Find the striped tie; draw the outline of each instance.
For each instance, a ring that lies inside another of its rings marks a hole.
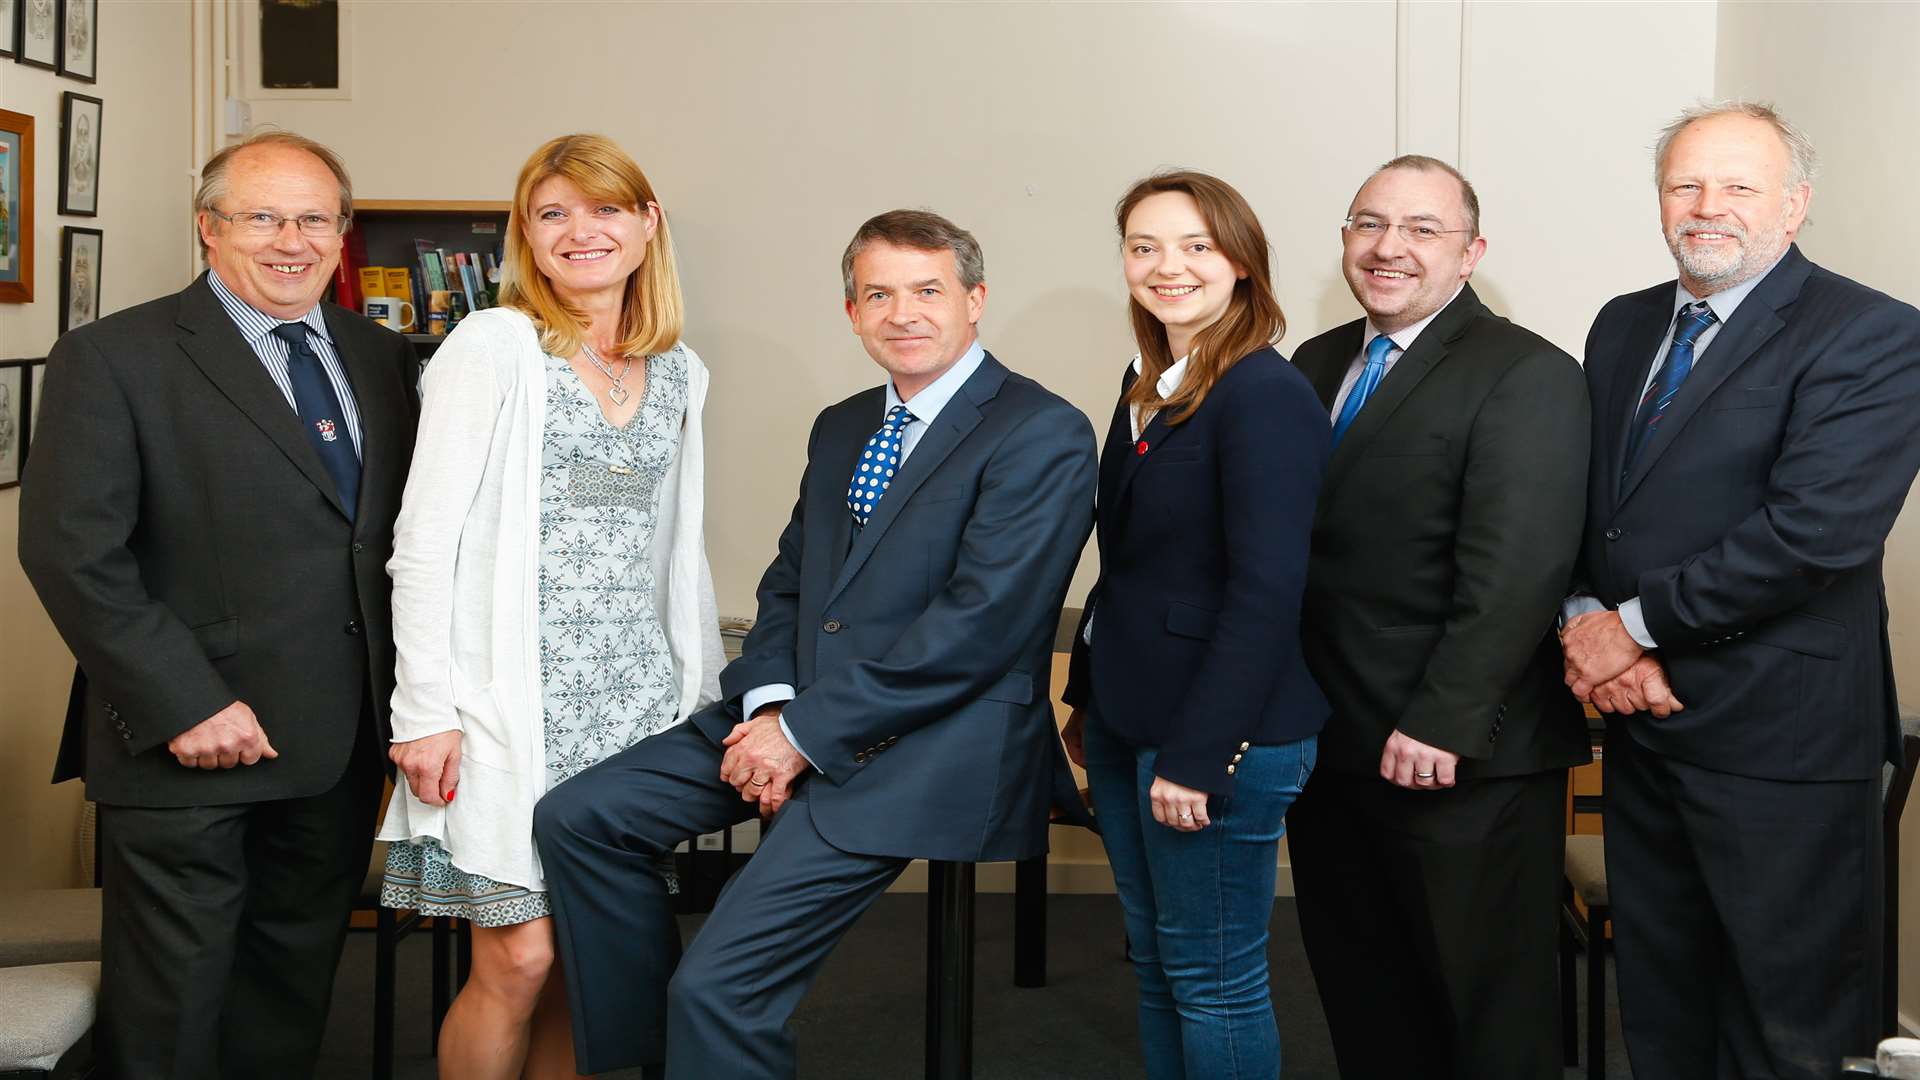
[[[1677,316],[1672,342],[1662,366],[1647,387],[1639,404],[1622,472],[1623,479],[1632,469],[1639,455],[1653,438],[1666,409],[1687,377],[1694,363],[1694,347],[1697,340],[1717,319],[1707,302],[1701,301],[1683,307]]]

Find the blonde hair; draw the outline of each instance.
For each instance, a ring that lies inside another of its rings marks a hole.
[[[589,197],[644,210],[657,202],[654,190],[637,164],[618,145],[601,135],[577,134],[554,138],[535,151],[519,172],[510,214],[500,303],[526,313],[539,331],[542,350],[557,356],[570,356],[583,345],[588,322],[586,314],[563,301],[540,270],[527,239],[534,189],[548,178],[563,177]],[[627,356],[644,356],[668,351],[680,338],[684,325],[684,303],[665,211],[648,245],[642,266],[629,276],[620,319],[618,352]]]

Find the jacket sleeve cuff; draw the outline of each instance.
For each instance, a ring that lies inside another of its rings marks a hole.
[[[1153,773],[1157,776],[1186,787],[1225,797],[1233,794],[1239,765],[1250,744],[1245,741],[1222,748],[1163,749],[1156,754]]]

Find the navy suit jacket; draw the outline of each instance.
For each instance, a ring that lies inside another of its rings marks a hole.
[[[1135,377],[1129,367],[1103,452],[1097,521],[1102,573],[1087,603],[1094,644],[1086,645],[1084,618],[1064,699],[1078,708],[1092,700],[1101,723],[1127,743],[1157,747],[1155,775],[1195,789],[1230,796],[1236,756],[1244,743],[1283,743],[1318,733],[1330,711],[1302,655],[1300,615],[1317,496],[1329,456],[1330,426],[1309,382],[1273,349],[1265,347],[1230,366],[1190,418],[1174,426],[1167,410],[1158,411],[1135,441],[1124,393]]]
[[[1616,298],[1599,313],[1587,341],[1586,368],[1594,410],[1583,580],[1609,607],[1636,596],[1684,711],[1661,721],[1643,713],[1625,720],[1632,737],[1646,748],[1719,771],[1768,779],[1832,780],[1876,777],[1882,760],[1898,760],[1899,735],[1882,574],[1883,546],[1920,464],[1920,311],[1811,263],[1794,247],[1754,289],[1704,352],[1631,470],[1623,473],[1626,440],[1650,365],[1673,317],[1674,282]]]
[[[1091,426],[1077,409],[1028,378],[1010,372],[989,354],[928,428],[865,526],[856,530],[844,497],[862,449],[884,418],[884,387],[864,391],[823,411],[814,424],[798,501],[758,590],[758,616],[740,657],[721,673],[723,700],[692,719],[716,744],[731,731],[745,691],[770,683],[791,683],[797,692],[782,716],[817,770],[807,781],[811,813],[822,836],[844,852],[955,861],[1012,861],[1045,852],[1050,805],[1079,806],[1048,703],[1052,645],[1068,579],[1091,528],[1097,459]]]

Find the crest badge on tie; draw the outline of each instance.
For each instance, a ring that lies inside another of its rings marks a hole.
[[[331,443],[337,440],[337,433],[335,424],[329,419],[322,419],[316,421],[315,426],[323,441]]]

